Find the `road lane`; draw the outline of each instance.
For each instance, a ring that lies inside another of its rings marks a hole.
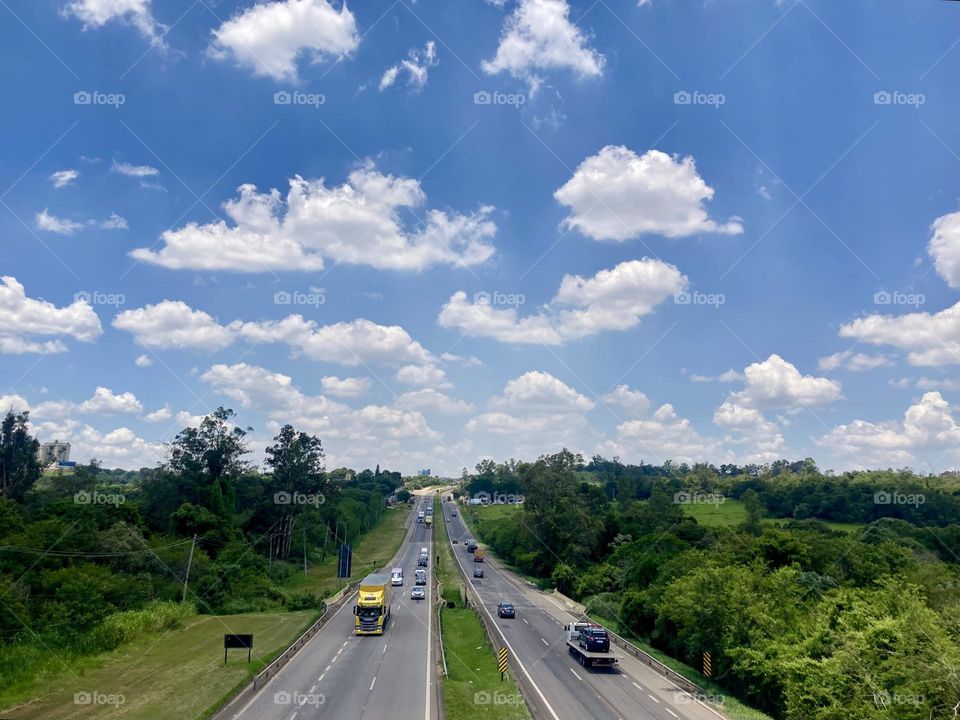
[[[517,606],[516,620],[496,620],[498,625],[555,713],[563,720],[615,720],[622,718],[645,720],[720,720],[721,715],[682,691],[670,681],[618,648],[612,649],[620,662],[617,670],[583,668],[569,653],[565,645],[564,625],[579,618],[569,612],[552,598],[500,566],[488,553],[484,564],[485,578],[471,580],[484,605],[496,619],[496,604],[507,600]],[[452,518],[453,505],[445,502],[443,512],[448,531],[457,560],[470,578],[475,565],[463,542],[471,536],[460,516]]]
[[[378,571],[388,573],[392,567],[403,567],[405,577],[404,585],[393,588],[391,617],[383,636],[354,636],[352,607],[357,599],[355,592],[315,637],[234,716],[234,720],[381,720],[388,717],[397,720],[429,720],[436,717],[433,669],[430,665],[430,626],[432,595],[430,582],[426,587],[427,599],[417,602],[410,598],[420,547],[431,547],[431,530],[416,522],[416,507],[403,544],[394,559]],[[428,501],[421,499],[418,505],[426,505]]]

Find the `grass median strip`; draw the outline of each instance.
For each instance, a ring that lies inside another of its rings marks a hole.
[[[474,609],[463,607],[461,586],[463,582],[448,541],[446,522],[435,523],[434,542],[438,565],[436,570],[446,605],[442,613],[443,638],[449,676],[443,680],[444,701],[446,716],[458,720],[471,720],[489,717],[492,711],[499,720],[529,720],[530,716],[523,698],[514,680],[508,674],[502,682],[498,669],[495,648],[491,646],[479,617]],[[439,496],[434,506],[440,507]]]

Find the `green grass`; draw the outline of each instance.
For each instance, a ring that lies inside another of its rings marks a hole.
[[[692,503],[682,506],[686,514],[695,518],[701,526],[713,528],[728,528],[737,526],[746,520],[746,511],[742,502],[731,498],[727,498],[721,503]],[[830,521],[819,521],[832,529],[840,532],[851,533],[860,531],[865,526],[860,523],[846,523]],[[789,521],[781,518],[765,518],[762,522],[768,525],[781,525]]]
[[[122,716],[125,720],[187,720],[206,716],[287,647],[317,616],[316,610],[284,613],[267,613],[226,616],[195,615],[177,631],[142,636],[114,651],[70,662],[68,666],[52,666],[50,675],[37,679],[33,685],[19,688],[15,697],[10,693],[0,694],[0,717],[16,720],[44,720],[51,718],[70,720],[104,720]],[[253,661],[248,664],[245,653],[233,649],[227,665],[223,663],[223,637],[224,633],[253,633],[255,637]],[[123,704],[74,704],[74,695],[79,692],[95,692],[124,698]]]
[[[444,598],[448,603],[442,613],[443,638],[448,671],[448,675],[443,681],[445,716],[459,720],[479,720],[493,716],[500,720],[529,720],[530,716],[516,683],[509,675],[502,682],[496,664],[496,654],[489,642],[480,619],[473,609],[462,607],[460,590],[462,580],[447,539],[446,521],[435,524],[434,549],[438,559],[437,577],[441,584]]]
[[[374,570],[385,566],[395,554],[401,545],[406,532],[404,525],[410,514],[410,508],[406,506],[387,509],[378,522],[353,545],[352,580],[361,579]],[[285,585],[290,591],[311,593],[321,597],[325,597],[336,593],[341,583],[336,576],[337,567],[336,546],[330,541],[326,559],[308,567],[308,573],[306,578],[301,571],[291,576]]]

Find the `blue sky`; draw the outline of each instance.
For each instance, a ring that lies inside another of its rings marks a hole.
[[[117,0],[8,1],[0,10],[0,47],[7,76],[0,126],[0,228],[5,246],[0,291],[0,363],[4,406],[29,408],[40,439],[69,439],[77,460],[96,455],[108,466],[153,465],[176,430],[222,403],[237,408],[260,449],[286,420],[321,435],[331,463],[455,473],[483,457],[532,457],[564,446],[632,461],[760,462],[812,455],[823,467],[906,466],[938,472],[960,464],[960,242],[959,9],[952,3],[735,0],[397,2]]]

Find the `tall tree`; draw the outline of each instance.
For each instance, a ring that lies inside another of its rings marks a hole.
[[[290,555],[296,518],[311,508],[316,508],[325,502],[324,453],[320,439],[294,429],[290,424],[283,426],[274,440],[274,445],[267,447],[265,463],[272,471],[271,489],[274,493],[274,503],[279,515],[277,526],[279,536],[276,548],[278,557],[286,558]]]
[[[39,442],[28,432],[29,412],[16,414],[10,409],[0,424],[0,492],[4,499],[22,500],[25,494],[38,480],[42,471],[38,457]]]

